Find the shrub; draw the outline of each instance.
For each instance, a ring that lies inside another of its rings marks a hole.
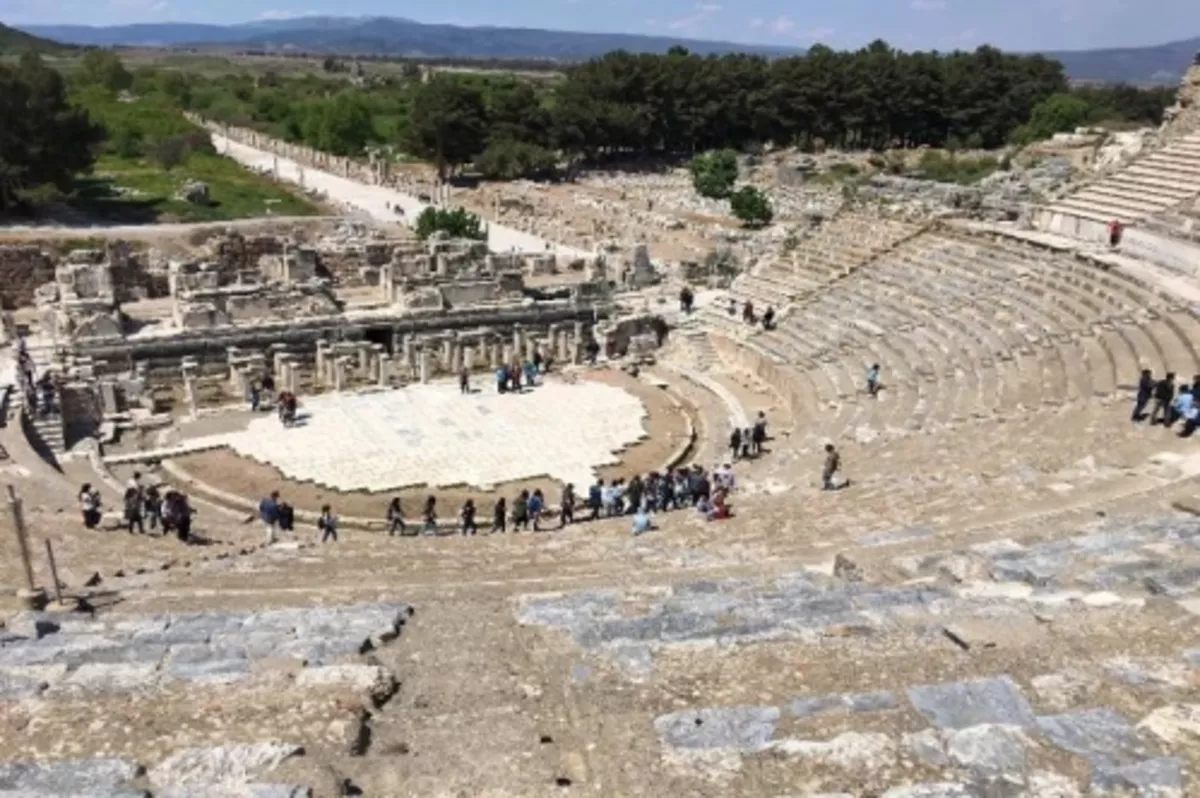
[[[738,175],[737,155],[733,150],[722,150],[703,154],[693,158],[689,166],[692,176],[694,188],[700,195],[711,198],[722,199],[730,196]]]
[[[769,223],[773,218],[773,212],[768,199],[761,191],[751,186],[747,186],[731,194],[730,201],[732,213],[737,218],[747,227],[760,227]]]
[[[485,241],[486,236],[478,216],[460,208],[449,210],[428,206],[417,218],[416,229],[417,235],[422,239],[426,239],[436,232],[444,232],[452,238],[465,238]]]

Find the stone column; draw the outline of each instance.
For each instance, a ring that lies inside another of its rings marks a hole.
[[[571,356],[570,336],[567,330],[561,328],[557,337],[557,347],[555,352],[555,356],[559,361],[564,363],[570,360]]]
[[[502,359],[504,364],[511,365],[513,361],[513,347],[511,343],[505,342],[503,345]]]
[[[524,351],[524,331],[521,325],[514,325],[512,333],[512,350],[519,355]]]
[[[379,384],[383,384],[383,359],[387,357],[386,348],[383,344],[371,344],[370,348],[369,363],[367,374],[367,379],[373,379]]]
[[[465,369],[468,371],[473,371],[475,367],[475,352],[473,347],[464,344],[461,348],[461,368]]]
[[[334,391],[340,393],[343,389],[344,375],[348,369],[351,356],[343,355],[334,359],[332,364],[333,368],[333,377]]]
[[[574,325],[574,336],[571,345],[571,358],[572,362],[577,364],[581,362],[581,358],[583,350],[583,323],[577,321]]]
[[[371,355],[373,348],[372,343],[365,341],[358,343],[357,356],[357,365],[360,370],[369,373],[371,366]]]
[[[325,339],[321,339],[316,342],[316,362],[314,374],[315,382],[318,386],[323,386],[326,382],[326,372],[327,368],[326,363],[329,352],[329,341]]]
[[[441,362],[442,369],[449,373],[453,372],[454,341],[449,337],[445,337],[441,343],[442,347]]]
[[[236,347],[231,346],[226,348],[227,356],[227,361],[229,369],[229,382],[231,386],[236,385],[237,379],[237,370],[241,356],[240,350]]]
[[[484,344],[488,350],[491,368],[495,370],[499,368],[502,362],[501,358],[502,352],[500,342],[490,335],[489,335]]]
[[[384,388],[388,383],[391,375],[392,357],[385,353],[379,353],[377,364],[377,385]]]
[[[526,336],[525,345],[525,359],[529,361],[533,360],[535,352],[537,351],[539,338],[531,334],[530,334]]]
[[[411,379],[415,373],[416,365],[416,356],[414,348],[415,343],[413,334],[406,334],[403,340],[403,360],[408,378]]]
[[[419,375],[421,384],[428,384],[430,380],[429,369],[429,352],[423,345],[419,352]]]
[[[294,395],[297,393],[297,384],[298,382],[297,375],[300,364],[294,361],[290,361],[285,364],[286,371],[285,375],[287,390]]]
[[[194,358],[186,357],[181,359],[181,368],[184,386],[185,399],[188,409],[188,417],[193,420],[198,416],[195,386],[196,373],[198,369],[198,363]]]

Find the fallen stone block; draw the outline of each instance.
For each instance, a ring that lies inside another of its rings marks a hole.
[[[896,754],[896,743],[890,736],[880,733],[847,732],[826,741],[798,740],[790,739],[771,742],[768,747],[773,751],[823,764],[836,766],[844,769],[873,771],[888,767],[893,764]]]
[[[1033,726],[1037,721],[1032,709],[1014,681],[1006,676],[978,680],[911,687],[907,692],[910,702],[930,723],[941,728],[960,729],[981,724],[994,724],[1023,727]]]
[[[244,659],[215,659],[207,661],[184,663],[174,663],[167,666],[166,673],[172,678],[189,682],[207,684],[228,684],[249,679],[251,675],[250,663]]]
[[[1136,730],[1121,714],[1110,708],[1095,708],[1036,718],[1038,727],[1053,744],[1062,749],[1085,758],[1096,767],[1116,768],[1156,756],[1157,752],[1139,736]]]
[[[1098,766],[1092,775],[1091,788],[1098,794],[1112,794],[1127,795],[1132,789],[1136,795],[1157,798],[1183,798],[1183,789],[1182,760],[1172,757],[1160,757],[1124,765]]]
[[[69,674],[62,682],[49,688],[48,694],[69,693],[118,693],[150,689],[158,685],[160,675],[157,666],[152,664],[85,664]]]
[[[979,792],[965,784],[945,782],[939,783],[927,783],[893,788],[882,794],[882,798],[982,798]]]
[[[660,716],[653,721],[655,729],[662,743],[678,748],[693,749],[713,749],[728,748],[751,752],[763,750],[773,735],[781,714],[776,707],[760,707],[742,706],[682,711]]]
[[[289,758],[304,754],[301,747],[287,743],[268,742],[255,744],[188,748],[177,752],[149,770],[150,782],[157,787],[169,787],[176,788],[196,786],[215,787],[240,787],[256,782]]]
[[[946,753],[943,739],[935,729],[925,729],[918,732],[904,734],[901,738],[901,747],[920,762],[933,767],[943,767],[949,764],[949,758]]]
[[[244,785],[207,785],[177,786],[155,789],[154,798],[310,798],[313,794],[309,787],[275,784],[246,784]]]
[[[1026,750],[1028,742],[1020,727],[989,724],[944,731],[946,753],[955,764],[987,779],[1006,778],[1023,783],[1026,767]]]
[[[370,665],[333,665],[302,669],[297,675],[296,685],[307,688],[319,688],[333,686],[344,687],[369,697],[376,706],[383,705],[395,692],[399,684],[394,676],[382,667]]]
[[[25,796],[101,796],[105,798],[118,794],[125,784],[141,774],[142,768],[137,764],[120,759],[99,758],[45,763],[18,763],[0,764],[0,794],[9,793]],[[128,794],[145,794],[140,791],[133,791]]]

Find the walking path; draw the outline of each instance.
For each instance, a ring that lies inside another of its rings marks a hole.
[[[388,187],[366,185],[353,180],[309,167],[304,167],[293,160],[245,145],[214,133],[212,139],[217,150],[247,167],[271,172],[278,164],[278,178],[326,193],[330,200],[353,206],[384,222],[395,222],[400,220],[389,206],[402,208],[405,215],[403,220],[410,223],[430,204]],[[534,235],[500,225],[488,222],[488,243],[491,251],[552,252],[558,256],[575,259],[591,257],[592,253],[551,242]]]

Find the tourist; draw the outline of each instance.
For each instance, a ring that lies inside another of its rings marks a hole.
[[[423,530],[424,534],[429,535],[436,534],[437,528],[436,497],[433,495],[429,495],[424,504],[422,516],[423,518]]]
[[[735,427],[732,431],[729,438],[729,446],[732,455],[732,459],[736,460],[739,456],[742,448],[742,437],[740,428]]]
[[[643,481],[640,475],[634,475],[631,479],[625,491],[627,505],[630,511],[635,512],[641,509],[643,505],[644,485]]]
[[[603,505],[604,479],[598,479],[597,482],[589,487],[588,494],[587,506],[590,511],[589,520],[594,521],[598,519]]]
[[[1200,397],[1200,375],[1194,375],[1192,385],[1192,393],[1194,397]]]
[[[685,314],[691,314],[694,306],[694,295],[690,287],[685,285],[681,290],[679,295],[680,307],[681,312]]]
[[[498,394],[503,394],[507,392],[507,388],[509,381],[508,367],[502,364],[497,370],[495,376],[496,376],[497,390]]]
[[[1154,425],[1161,414],[1161,419],[1164,425],[1169,417],[1171,405],[1175,395],[1175,387],[1176,375],[1172,372],[1168,372],[1163,379],[1156,383],[1154,391],[1154,402],[1149,421],[1150,425]]]
[[[653,529],[652,520],[650,513],[644,509],[638,509],[634,517],[632,524],[631,532],[633,536],[638,536]]]
[[[753,453],[756,457],[761,454],[767,437],[767,420],[764,411],[759,411],[753,426],[751,434],[752,448]]]
[[[748,427],[743,429],[741,435],[741,457],[748,460],[751,456],[752,438],[752,429]]]
[[[493,508],[493,519],[491,528],[489,534],[493,534],[497,532],[505,533],[507,526],[507,511],[505,498],[501,496],[496,501]]]
[[[275,395],[275,381],[273,376],[269,371],[265,371],[260,380],[262,394],[269,400]]]
[[[669,468],[666,473],[658,479],[657,485],[658,489],[658,498],[657,503],[659,511],[666,511],[673,508],[675,499],[674,494],[674,480]]]
[[[594,339],[590,339],[586,346],[586,352],[589,365],[595,366],[597,362],[600,350],[600,344]]]
[[[512,516],[513,522],[514,532],[523,528],[528,530],[529,526],[529,492],[523,489],[514,500]]]
[[[691,491],[691,483],[688,472],[683,468],[679,468],[676,473],[674,486],[675,504],[676,508],[692,506],[694,502]]]
[[[754,324],[756,319],[755,320],[754,306],[751,300],[746,300],[743,306],[742,315],[743,321],[750,324]]]
[[[720,490],[729,492],[735,489],[735,477],[730,464],[726,463],[714,473],[714,478]]]
[[[1119,220],[1113,219],[1107,224],[1109,244],[1111,249],[1116,249],[1120,244],[1123,232],[1123,225]]]
[[[248,386],[247,391],[247,399],[252,412],[258,412],[261,400],[261,393],[258,385],[256,381],[251,381]]]
[[[261,500],[258,508],[260,519],[264,528],[266,541],[268,545],[275,543],[277,538],[276,532],[278,523],[279,507],[279,491],[273,491]]]
[[[737,304],[736,299],[731,297],[728,304],[727,312],[730,317],[735,317],[737,313]]]
[[[867,393],[872,397],[876,397],[879,389],[880,366],[877,363],[872,365],[867,369],[866,376]]]
[[[461,533],[464,536],[468,534],[477,535],[476,512],[476,507],[473,499],[468,498],[464,503],[460,511]]]
[[[838,473],[840,469],[840,455],[833,444],[829,443],[825,447],[826,456],[822,472],[822,488],[825,490],[834,490],[840,487],[838,477]]]
[[[689,489],[693,502],[701,500],[709,499],[711,495],[711,484],[705,471],[701,466],[695,465],[689,478]]]
[[[709,500],[705,499],[700,501],[695,504],[695,510],[700,516],[706,520],[712,520],[714,512],[714,506]]]
[[[83,522],[86,529],[94,529],[101,523],[101,498],[99,492],[93,489],[91,483],[84,483],[81,488],[79,499]]]
[[[162,500],[157,485],[151,485],[145,490],[143,498],[144,513],[144,517],[148,522],[149,527],[151,531],[155,531],[159,523],[162,505]]]
[[[139,534],[145,534],[145,527],[143,521],[143,496],[138,488],[128,487],[124,495],[124,519],[129,533],[133,535],[135,525]]]
[[[562,529],[566,525],[574,522],[574,512],[576,500],[575,489],[573,483],[567,483],[561,495],[560,520],[559,528]]]
[[[1168,428],[1172,427],[1176,420],[1185,417],[1195,409],[1195,397],[1192,395],[1190,386],[1184,386],[1179,389],[1178,393],[1173,401],[1164,426]]]
[[[533,387],[536,385],[536,378],[538,374],[538,366],[531,360],[529,360],[524,363],[523,369],[525,377],[525,381],[528,386]]]
[[[469,375],[468,368],[464,367],[460,370],[459,379],[460,393],[465,394],[470,394]]]
[[[321,533],[320,542],[324,543],[331,540],[336,543],[338,539],[338,517],[333,513],[329,504],[324,504],[321,509],[321,514],[317,521],[317,529]]]
[[[142,475],[140,471],[135,471],[127,483],[127,488],[134,490],[141,494],[143,490]]]
[[[1137,422],[1144,420],[1145,416],[1144,410],[1155,392],[1155,382],[1150,369],[1143,369],[1138,383],[1134,409],[1130,421]]]
[[[386,519],[390,536],[395,536],[398,532],[402,535],[406,533],[406,526],[403,515],[400,497],[394,497],[389,504],[386,513]]]
[[[727,519],[731,516],[731,512],[727,502],[727,493],[723,490],[717,490],[714,495],[711,502],[711,510],[707,520],[722,520]]]
[[[534,532],[540,531],[540,520],[545,508],[545,502],[544,495],[540,489],[535,489],[528,501],[527,509],[529,518],[532,524],[532,528]]]
[[[522,371],[519,365],[515,363],[509,367],[510,389],[513,393],[521,393],[522,387]]]
[[[768,306],[762,318],[762,326],[765,331],[769,331],[773,329],[774,325],[775,312],[773,306]]]
[[[1192,436],[1195,431],[1197,424],[1197,419],[1200,418],[1200,405],[1197,405],[1195,398],[1195,393],[1185,387],[1186,395],[1192,398],[1179,411],[1180,415],[1184,420],[1184,425],[1179,435],[1181,437],[1187,438]]]
[[[278,527],[280,531],[290,533],[294,532],[295,514],[294,507],[285,501],[279,502],[278,517]]]

